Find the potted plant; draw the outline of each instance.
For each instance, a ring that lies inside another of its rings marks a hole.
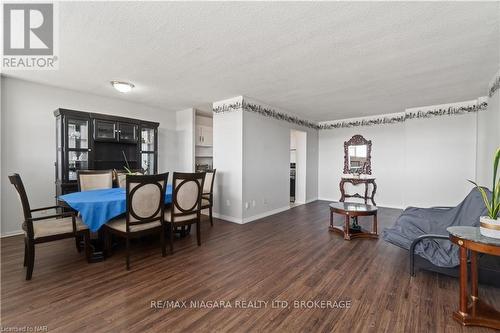
[[[480,216],[480,233],[485,236],[495,238],[500,238],[500,219],[499,215],[500,207],[500,178],[497,182],[497,174],[500,158],[500,146],[496,152],[494,156],[493,171],[493,182],[491,199],[489,199],[487,194],[485,190],[474,182],[470,181],[472,183],[477,187],[481,194],[488,212],[488,216]]]

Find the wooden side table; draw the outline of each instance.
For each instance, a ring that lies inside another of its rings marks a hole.
[[[346,198],[350,198],[351,197],[364,199],[364,203],[367,204],[368,200],[371,200],[372,204],[376,206],[374,199],[375,194],[377,189],[377,184],[376,186],[375,178],[362,178],[346,177],[342,177],[339,184],[341,195],[340,202],[344,202]],[[358,193],[352,194],[346,194],[345,189],[345,183],[350,183],[354,185],[362,184],[366,185],[365,186],[364,196]],[[371,184],[373,185],[373,189],[369,195],[369,185]]]
[[[378,238],[377,227],[377,207],[358,203],[350,203],[341,202],[330,204],[330,225],[329,230],[343,235],[345,240],[350,240],[354,238]],[[371,232],[363,229],[357,225],[358,220],[356,219],[360,216],[373,216],[373,223]],[[345,216],[345,221],[344,226],[333,226],[333,214],[336,213]],[[351,226],[351,220],[352,218],[357,228]]]
[[[500,329],[500,312],[496,310],[491,306],[480,299],[478,295],[478,283],[477,252],[500,256],[500,239],[489,238],[481,235],[478,227],[472,227],[456,226],[447,228],[452,242],[460,247],[460,287],[459,310],[453,313],[453,318],[463,325],[466,326],[470,325],[487,327],[496,329]],[[471,291],[470,299],[467,292],[468,286],[467,252],[470,251]]]

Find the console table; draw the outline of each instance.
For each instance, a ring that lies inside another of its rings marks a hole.
[[[489,238],[481,235],[478,227],[455,226],[447,228],[451,242],[459,246],[460,254],[460,287],[459,310],[453,313],[453,318],[463,325],[470,325],[483,326],[496,329],[500,329],[500,312],[496,310],[479,298],[478,291],[477,252],[500,256],[500,239]],[[468,281],[467,252],[470,251],[471,294],[469,298],[467,291]]]
[[[350,198],[351,197],[364,199],[364,202],[366,205],[368,200],[371,200],[372,204],[376,206],[374,198],[376,192],[377,186],[375,182],[375,178],[366,178],[346,177],[342,177],[339,184],[340,188],[341,194],[340,202],[344,202],[346,198]],[[358,193],[352,194],[345,194],[345,183],[350,183],[354,185],[363,184],[365,185],[365,191],[363,196]],[[372,184],[373,188],[369,196],[369,185]]]

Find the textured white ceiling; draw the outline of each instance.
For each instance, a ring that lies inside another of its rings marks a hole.
[[[444,103],[473,99],[486,94],[488,83],[500,65],[500,2],[384,2],[372,3],[320,2],[314,3],[250,2],[166,3],[112,2],[70,3],[60,3],[60,69],[56,71],[10,71],[6,75],[66,88],[121,98],[160,107],[166,110],[178,110],[240,95],[248,96],[312,120],[322,121],[377,114],[400,112],[409,107]],[[132,93],[125,95],[115,92],[108,82],[113,79],[129,80],[137,86]]]

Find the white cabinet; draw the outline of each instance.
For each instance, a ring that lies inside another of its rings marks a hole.
[[[203,127],[202,131],[203,137],[203,141],[204,145],[211,146],[213,145],[213,128],[211,127]]]
[[[196,126],[196,145],[201,146],[212,146],[213,144],[213,131],[212,127],[211,127],[200,125]]]

